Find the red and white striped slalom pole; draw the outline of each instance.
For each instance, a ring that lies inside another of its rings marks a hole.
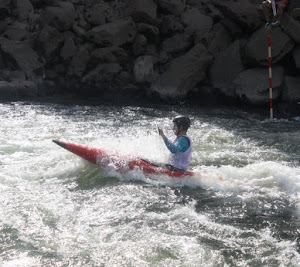
[[[269,96],[270,114],[270,118],[272,121],[273,117],[273,105],[272,88],[272,64],[271,47],[271,38],[272,37],[268,36],[268,58],[269,76]]]

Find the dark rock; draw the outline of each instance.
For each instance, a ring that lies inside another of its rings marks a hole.
[[[44,97],[47,96],[54,96],[52,95],[56,92],[56,88],[57,86],[55,82],[47,80],[37,80],[36,83],[36,85],[38,89],[38,96]]]
[[[32,17],[34,13],[34,8],[30,1],[28,0],[13,0],[13,2],[15,6],[15,10],[19,20],[22,21],[27,20],[27,19]]]
[[[299,87],[300,81],[300,77],[292,77],[289,76],[285,77],[285,84],[284,89],[282,95],[282,100],[286,102],[299,102],[300,100],[300,92]]]
[[[147,46],[147,40],[145,36],[141,34],[137,34],[133,44],[132,49],[134,55],[137,56],[144,54],[146,50]]]
[[[126,61],[126,60],[128,56],[125,50],[119,47],[109,47],[105,48],[101,48],[94,50],[91,54],[91,61],[97,63],[98,66],[99,64],[100,63],[113,63],[118,62],[122,63],[122,62]]]
[[[224,15],[224,17],[230,17],[240,25],[245,28],[249,31],[253,31],[258,28],[261,24],[260,15],[257,10],[256,7],[247,0],[238,0],[240,1],[232,0],[212,0],[212,3],[219,8]]]
[[[235,91],[237,95],[241,100],[253,105],[258,106],[266,104],[269,100],[269,80],[268,73],[265,68],[252,68],[254,69],[249,69],[242,72],[237,77],[234,82],[235,87]],[[283,75],[284,71],[281,66],[274,66],[273,69],[273,100],[277,100],[281,93],[284,77]]]
[[[207,50],[202,44],[198,44],[188,52],[186,54],[175,59],[167,66],[167,70],[159,77],[152,84],[150,89],[152,92],[156,92],[163,98],[173,98],[182,97],[186,96],[189,91],[193,89],[196,84],[200,82],[206,78],[206,72],[208,67],[212,62],[213,58],[209,54]]]
[[[213,28],[211,33],[211,37],[208,43],[208,49],[211,54],[216,55],[221,51],[228,47],[232,39],[231,35],[223,24],[219,23],[217,24],[215,24]]]
[[[91,25],[96,26],[102,25],[106,23],[106,18],[105,14],[110,8],[109,6],[103,3],[98,3],[100,4],[96,4],[89,8],[88,8],[84,14],[84,16],[87,22],[89,22]]]
[[[180,21],[179,22],[178,18],[173,15],[166,15],[163,20],[160,28],[160,32],[164,35],[166,36],[170,36],[176,33],[178,33],[183,32],[184,28]]]
[[[39,56],[38,55],[33,49],[26,45],[17,43],[13,41],[9,41],[7,42],[3,42],[1,45],[1,49],[6,58],[6,61],[10,61],[12,66],[13,65],[14,65],[25,73],[27,77],[32,77],[33,73],[33,72],[37,71],[41,69],[43,65],[39,60]]]
[[[136,29],[135,24],[131,18],[127,18],[125,19],[117,20],[111,23],[107,23],[107,24],[95,27],[88,31],[87,34],[89,40],[98,44],[102,46],[119,46],[124,44],[133,42],[136,34]]]
[[[210,69],[210,77],[211,83],[214,87],[219,89],[224,95],[230,96],[234,96],[234,92],[232,86],[233,82],[237,76],[244,68],[241,60],[240,51],[240,42],[237,40],[217,55]]]
[[[71,29],[73,24],[76,17],[76,13],[73,4],[69,2],[59,2],[59,6],[54,6],[46,7],[45,11],[43,16],[41,16],[41,21],[42,25],[50,25],[54,27],[59,31],[67,31]]]
[[[38,93],[38,89],[35,83],[31,81],[26,81],[14,80],[16,81],[12,81],[12,83],[15,87],[17,90],[19,97],[26,97],[33,98],[37,97]]]
[[[183,34],[178,34],[173,36],[169,38],[164,40],[162,44],[162,49],[168,53],[175,53],[182,52],[192,47],[192,40],[190,35],[185,33]]]
[[[293,58],[297,69],[300,73],[300,46],[298,46],[294,49],[293,54]]]
[[[267,37],[271,35],[272,45],[272,62],[275,63],[280,60],[293,49],[294,45],[294,41],[279,28],[274,29],[272,28],[266,31],[266,30],[263,26],[251,36],[246,45],[245,49],[245,53],[244,57],[245,63],[251,66],[258,66],[256,65],[267,66],[268,64],[268,44]]]
[[[60,56],[65,60],[74,56],[77,50],[76,46],[74,44],[73,37],[71,32],[66,32],[64,35],[64,44],[60,52]]]
[[[144,35],[147,39],[148,43],[156,43],[158,42],[160,38],[159,33],[159,29],[157,27],[144,23],[141,23],[137,24],[137,30],[139,33]]]
[[[60,48],[61,48],[64,42],[64,38],[62,34],[55,28],[51,26],[46,25],[43,29],[39,35],[38,40],[39,47],[42,51],[43,55],[49,60],[58,55],[59,55]]]
[[[186,0],[157,0],[157,5],[164,10],[165,10],[170,13],[176,15],[181,15],[185,8],[186,2]]]
[[[136,82],[139,83],[152,82],[154,77],[154,64],[156,61],[156,59],[152,56],[147,56],[142,56],[137,58],[134,65],[134,77]]]
[[[82,77],[87,67],[88,62],[90,58],[89,53],[84,47],[81,47],[77,53],[74,56],[69,66],[68,70],[68,74],[69,76],[73,76]]]
[[[300,23],[296,20],[294,19],[286,13],[284,13],[281,23],[282,23],[283,31],[298,44],[300,44]]]
[[[0,101],[14,101],[18,100],[18,96],[16,87],[11,83],[4,81],[0,81]]]
[[[10,40],[19,41],[23,41],[27,39],[31,36],[31,33],[24,29],[18,28],[8,28],[4,33],[3,35],[4,37],[9,39]]]
[[[90,85],[101,83],[110,82],[115,76],[119,74],[122,70],[121,66],[117,63],[103,63],[105,64],[100,64],[93,70],[83,77],[83,82]]]
[[[211,29],[213,25],[213,21],[211,17],[204,15],[197,9],[196,8],[192,8],[187,10],[181,15],[181,20],[183,24],[187,26],[190,30],[195,31],[202,33],[209,32]]]
[[[11,6],[12,0],[0,0],[0,17],[3,19],[9,15],[11,11]]]

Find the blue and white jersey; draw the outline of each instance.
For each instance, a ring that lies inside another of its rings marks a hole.
[[[165,141],[166,147],[170,150],[171,154],[169,158],[169,164],[179,169],[187,170],[189,166],[191,157],[192,149],[192,144],[191,139],[190,137],[186,135],[181,135],[183,136],[178,136],[173,143],[171,142],[167,139]]]

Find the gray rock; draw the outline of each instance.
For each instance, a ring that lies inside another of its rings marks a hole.
[[[134,18],[135,21],[140,22],[144,21],[146,22],[155,20],[157,15],[157,7],[156,3],[152,0],[133,0],[129,1],[129,3],[133,8],[133,9],[130,15]]]
[[[25,44],[20,44],[13,41],[8,41],[10,42],[6,42],[2,43],[1,48],[2,52],[6,57],[7,60],[11,62],[11,64],[16,64],[18,68],[22,70],[26,75],[28,77],[32,77],[33,73],[33,72],[37,71],[41,69],[43,65],[39,60],[39,57],[37,53],[31,48]]]
[[[38,37],[38,40],[39,46],[43,53],[45,57],[49,60],[56,56],[57,55],[59,55],[60,48],[61,48],[64,42],[64,38],[62,34],[55,28],[51,26],[46,25],[41,32]]]
[[[213,25],[213,21],[211,17],[204,15],[197,9],[195,8],[191,8],[186,11],[181,15],[181,19],[182,23],[188,27],[189,29],[200,32],[201,33],[209,32],[211,29]]]
[[[143,34],[147,39],[148,43],[156,43],[158,42],[160,38],[159,33],[159,29],[156,27],[155,26],[144,23],[140,23],[138,24],[137,25],[137,31],[141,34]]]
[[[71,29],[73,24],[76,17],[76,14],[75,9],[72,3],[68,2],[59,2],[59,6],[54,6],[46,7],[46,8],[42,17],[41,15],[41,21],[42,25],[50,25],[54,27],[59,31],[67,31]]]
[[[89,8],[88,8],[84,14],[84,16],[87,21],[88,22],[94,26],[97,25],[97,26],[102,25],[106,23],[106,18],[105,14],[110,8],[109,6],[103,3],[98,3],[100,4],[96,4]]]
[[[184,11],[186,3],[186,0],[157,0],[157,5],[161,8],[168,11],[170,13],[176,15],[180,15]]]
[[[219,89],[222,93],[228,96],[233,96],[234,94],[232,86],[233,82],[237,76],[244,68],[241,60],[240,51],[240,42],[237,40],[216,56],[214,62],[211,66],[210,71],[210,78],[211,82],[214,87]]]
[[[23,41],[27,39],[31,36],[31,33],[24,29],[18,28],[11,28],[9,27],[4,33],[3,35],[4,37],[9,39],[10,40],[19,41]]]
[[[296,67],[299,72],[300,72],[300,46],[297,46],[293,51],[293,56]]]
[[[279,28],[274,29],[270,28],[267,32],[263,26],[251,36],[246,45],[244,58],[245,62],[251,66],[258,66],[256,65],[267,66],[268,64],[268,43],[267,38],[269,34],[271,36],[272,54],[272,62],[275,63],[280,60],[293,49],[294,45],[294,41]]]
[[[131,18],[127,18],[125,19],[117,20],[111,23],[107,23],[107,24],[95,27],[88,31],[87,34],[89,40],[98,44],[102,46],[119,46],[124,44],[133,42],[136,34],[136,29],[135,24]]]
[[[66,32],[64,38],[64,44],[60,52],[60,56],[65,60],[74,56],[77,50],[76,46],[75,46],[73,41],[72,34]]]
[[[53,96],[53,95],[56,91],[57,84],[56,86],[55,82],[47,80],[37,80],[36,83],[38,90],[38,96],[43,96],[41,97],[49,96]]]
[[[81,47],[77,53],[73,57],[68,69],[68,74],[69,76],[73,76],[82,77],[87,67],[88,62],[90,58],[89,53],[84,47]]]
[[[269,81],[268,72],[266,68],[252,68],[254,69],[249,69],[242,72],[237,77],[234,81],[235,91],[237,96],[242,100],[246,102],[256,106],[260,106],[265,104],[269,102]],[[281,66],[273,67],[273,100],[277,100],[281,93],[283,82],[284,75],[284,71]]]
[[[10,81],[24,81],[26,80],[26,76],[24,72],[22,71],[18,71],[19,70],[15,71],[11,71],[9,77]]]
[[[184,28],[178,18],[173,15],[166,15],[163,20],[160,28],[160,32],[164,35],[165,35],[169,36],[179,32],[183,32]]]
[[[252,31],[258,28],[261,24],[260,14],[258,12],[255,6],[247,0],[212,0],[212,3],[220,9],[224,16],[225,17],[230,17],[240,25],[245,28]]]
[[[119,74],[122,70],[121,66],[117,63],[103,63],[105,64],[100,64],[93,70],[83,77],[83,82],[90,85],[101,83],[110,82],[115,76]]]
[[[206,72],[208,67],[212,62],[213,58],[209,54],[207,50],[202,44],[198,44],[188,52],[184,55],[177,58],[170,62],[166,70],[156,81],[152,83],[150,90],[153,92],[157,92],[162,98],[174,98],[186,96],[188,92],[192,90],[195,85],[201,81],[206,78]]]
[[[128,56],[125,50],[119,47],[107,47],[105,48],[101,48],[94,50],[91,54],[91,61],[98,64],[99,66],[99,63],[107,63],[124,62],[126,61]]]
[[[5,18],[6,17],[10,14],[11,8],[11,4],[12,0],[0,0],[0,14],[1,18]]]
[[[15,6],[15,10],[18,16],[18,18],[20,21],[27,20],[27,19],[32,17],[34,13],[34,9],[33,6],[29,0],[13,0],[13,2]]]
[[[18,100],[18,96],[16,87],[11,83],[4,81],[0,81],[0,101],[14,101]]]
[[[216,24],[215,24],[212,30],[211,34],[211,38],[209,42],[208,43],[208,48],[209,52],[215,56],[216,55],[221,51],[228,47],[228,46],[230,43],[232,38],[230,34],[224,25],[220,23]]]
[[[137,83],[152,82],[154,77],[154,69],[153,69],[155,61],[156,61],[153,56],[150,56],[146,55],[148,56],[142,56],[137,58],[134,65],[134,76],[135,80]]]
[[[284,13],[281,23],[282,23],[282,25],[284,32],[298,44],[300,44],[300,23],[296,20],[294,19],[286,13]]]
[[[23,81],[17,80],[19,81],[14,80],[16,81],[12,81],[12,83],[16,88],[19,96],[22,97],[28,97],[32,98],[37,97],[38,93],[38,89],[35,83],[31,81]]]
[[[133,44],[132,49],[134,55],[137,56],[144,54],[146,50],[147,46],[147,40],[145,36],[141,34],[137,34]]]
[[[282,95],[282,100],[286,102],[296,102],[300,101],[300,92],[299,87],[300,81],[300,77],[292,77],[289,76],[285,77],[285,84],[284,89]]]
[[[291,14],[292,18],[299,22],[300,22],[300,8],[294,8],[296,9],[292,10]]]
[[[162,44],[162,49],[168,53],[175,53],[182,52],[191,48],[192,44],[192,40],[190,35],[185,33],[183,34],[178,34],[173,36],[169,38],[164,40]]]

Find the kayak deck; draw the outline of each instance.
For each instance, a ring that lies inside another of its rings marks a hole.
[[[164,174],[169,176],[178,178],[186,176],[192,176],[195,174],[190,171],[180,171],[172,170],[153,164],[138,157],[133,156],[129,155],[120,154],[119,152],[111,151],[110,150],[97,148],[59,141],[54,139],[53,142],[67,150],[86,160],[104,168],[112,165],[119,171],[126,171],[130,170],[139,169],[147,174]]]

